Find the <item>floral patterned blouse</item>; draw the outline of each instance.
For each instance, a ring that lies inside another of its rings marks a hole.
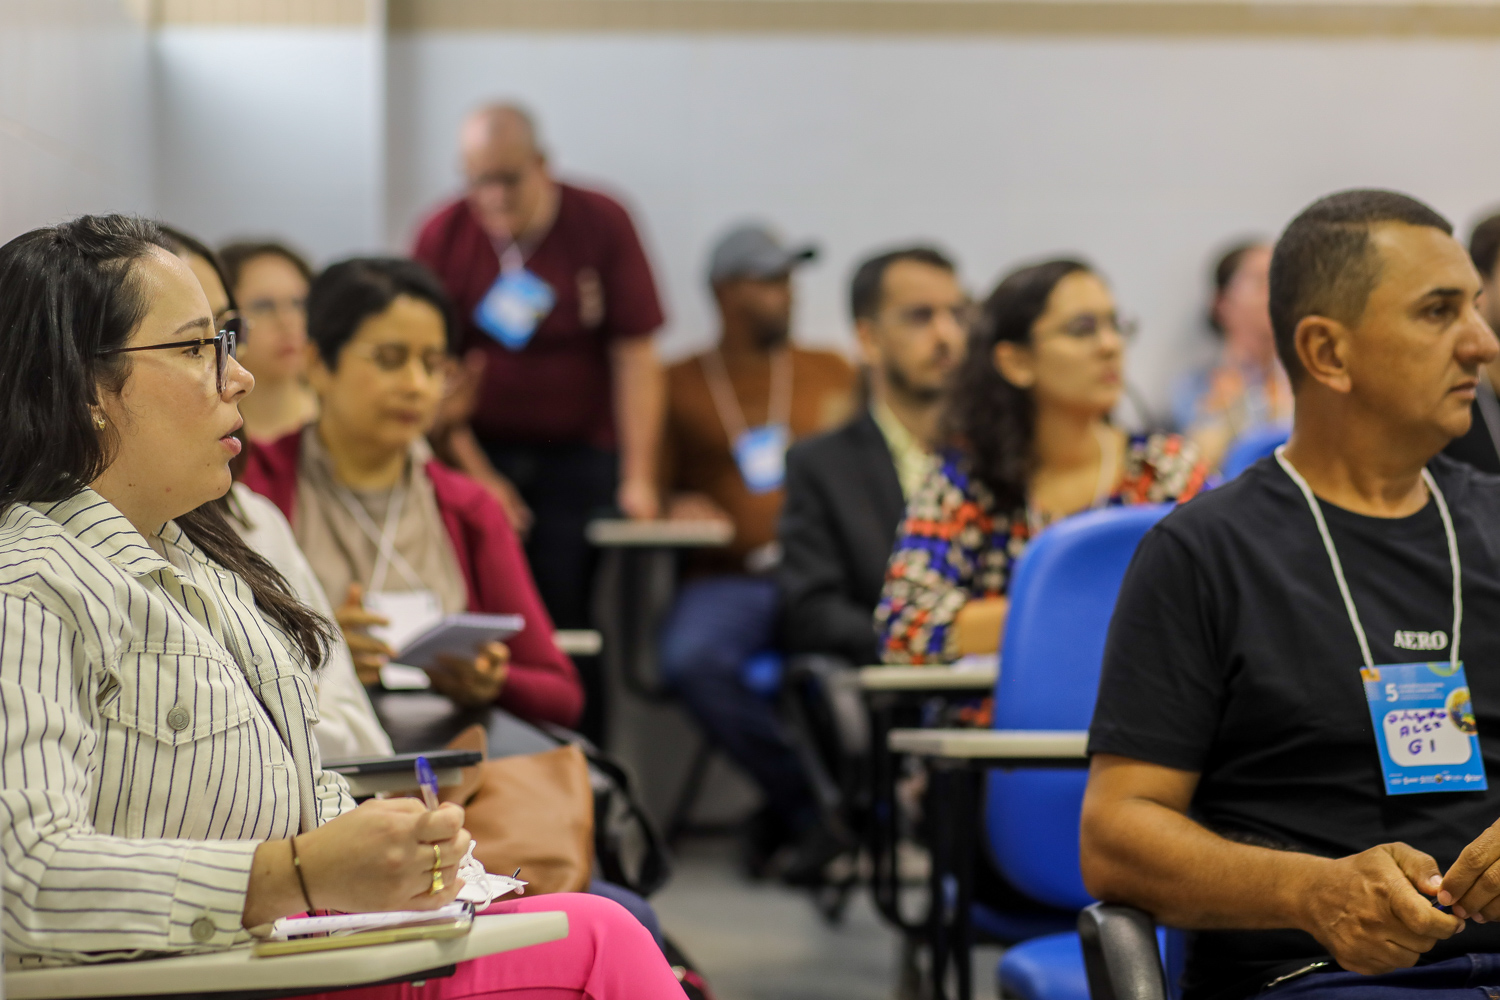
[[[967,456],[951,449],[909,502],[895,544],[875,620],[884,662],[918,664],[948,662],[958,658],[954,620],[969,599],[1005,596],[1012,569],[1035,532],[1025,509],[997,512],[991,490],[969,475]],[[1122,478],[1107,506],[1146,504],[1188,500],[1202,489],[1207,474],[1194,445],[1177,435],[1159,433],[1132,437],[1127,445]]]

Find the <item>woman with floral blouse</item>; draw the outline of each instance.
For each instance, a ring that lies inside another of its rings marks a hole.
[[[1170,433],[1131,437],[1108,423],[1122,390],[1123,349],[1134,325],[1120,321],[1109,288],[1087,265],[1073,260],[1055,260],[1021,269],[1004,278],[986,302],[944,413],[944,434],[953,445],[941,453],[939,465],[909,502],[895,546],[875,619],[885,663],[935,663],[998,650],[1008,608],[1008,586],[1013,567],[1031,538],[1053,521],[1097,507],[1187,500],[1202,488],[1206,472],[1193,445]]]

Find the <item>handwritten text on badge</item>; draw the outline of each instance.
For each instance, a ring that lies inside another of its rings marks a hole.
[[[1460,764],[1468,761],[1472,753],[1472,740],[1452,723],[1448,711],[1444,708],[1398,710],[1388,712],[1383,719],[1385,742],[1392,759],[1399,766],[1413,766],[1437,764]]]

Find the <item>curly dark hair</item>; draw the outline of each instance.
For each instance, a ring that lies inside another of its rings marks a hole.
[[[970,462],[970,474],[990,489],[1000,510],[1014,510],[1026,506],[1028,480],[1035,466],[1034,441],[1036,414],[1033,393],[1006,380],[994,365],[994,348],[999,342],[1030,343],[1036,320],[1044,313],[1053,290],[1065,277],[1077,273],[1092,273],[1092,268],[1077,259],[1057,259],[1021,268],[1004,277],[985,301],[979,321],[971,328],[965,360],[955,371],[942,418],[942,436],[966,452]]]

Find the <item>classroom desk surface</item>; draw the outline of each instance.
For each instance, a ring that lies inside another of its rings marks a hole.
[[[4,974],[5,1000],[52,1000],[213,992],[300,989],[310,992],[364,983],[375,983],[444,968],[466,960],[564,938],[568,932],[567,914],[558,911],[478,916],[468,936],[445,940],[423,940],[376,946],[264,958],[253,956],[248,945],[219,953],[112,963],[9,971]]]
[[[892,751],[946,759],[995,760],[1023,760],[1086,761],[1087,731],[1042,731],[975,729],[894,729],[889,734],[889,746]]]
[[[734,537],[734,528],[730,523],[718,521],[661,520],[640,521],[621,519],[595,519],[586,525],[586,537],[595,546],[610,548],[644,547],[649,548],[697,548],[726,546]]]
[[[988,691],[995,686],[999,669],[998,665],[985,668],[938,666],[866,666],[859,669],[859,680],[862,690],[869,691]]]

